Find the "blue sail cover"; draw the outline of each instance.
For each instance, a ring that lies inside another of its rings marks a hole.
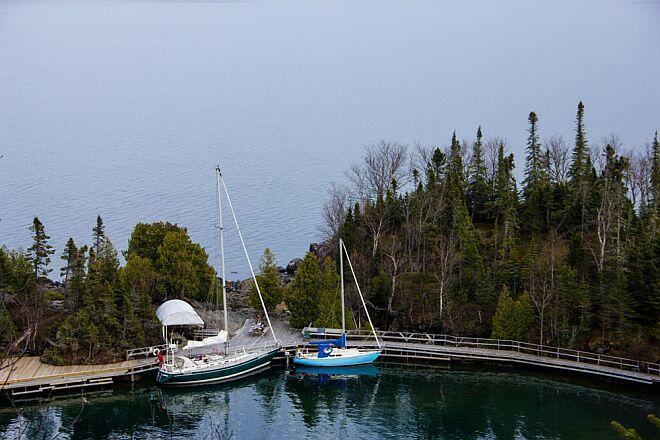
[[[321,358],[328,357],[331,352],[333,347],[346,348],[346,334],[343,332],[339,339],[329,340],[310,341],[309,344],[318,346],[318,357]]]

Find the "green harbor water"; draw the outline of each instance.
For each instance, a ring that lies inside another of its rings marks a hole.
[[[651,412],[657,413],[660,401],[657,391],[637,387],[607,386],[592,380],[575,383],[567,378],[555,379],[545,374],[503,369],[449,369],[380,366],[334,376],[285,372],[275,369],[234,383],[190,389],[159,389],[149,381],[139,384],[121,386],[108,390],[58,397],[13,408],[6,406],[0,408],[0,439],[23,438],[35,439],[142,438],[271,439],[288,438],[411,438],[479,439],[617,439],[609,424],[612,419],[636,429],[647,439],[658,438],[658,432],[644,417]]]

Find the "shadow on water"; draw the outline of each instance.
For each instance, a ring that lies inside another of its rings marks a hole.
[[[643,389],[630,391],[554,380],[544,375],[495,370],[448,369],[370,366],[356,370],[322,371],[299,369],[294,373],[274,370],[229,384],[183,389],[162,389],[149,385],[117,387],[111,390],[78,395],[70,395],[19,408],[0,407],[0,437],[40,439],[61,438],[231,438],[302,437],[401,438],[434,438],[455,439],[478,438],[560,438],[573,439],[582,438],[616,439],[608,423],[614,419],[635,428],[646,438],[655,438],[657,431],[643,418],[649,413],[658,411],[658,391]]]

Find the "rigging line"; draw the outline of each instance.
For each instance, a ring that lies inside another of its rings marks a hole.
[[[276,344],[279,344],[271,323],[256,277],[244,240],[237,219],[223,176],[218,165],[217,169],[230,209],[242,245],[254,283],[269,326],[271,333]]]
[[[366,314],[377,344],[380,349],[381,345],[376,333],[375,329],[372,323],[366,304],[359,285],[358,281],[345,245],[341,240],[341,244],[345,253],[346,253],[346,258],[349,264],[349,266],[353,275],[359,295],[365,310]]]

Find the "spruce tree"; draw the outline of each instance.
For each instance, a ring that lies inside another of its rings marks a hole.
[[[308,253],[302,261],[294,279],[288,288],[285,299],[288,309],[291,313],[289,320],[290,324],[295,328],[302,328],[314,322],[319,317],[319,300],[324,288],[324,276],[319,266],[317,257],[312,253]]]
[[[528,195],[537,188],[542,178],[543,168],[543,159],[541,151],[541,147],[537,130],[538,117],[534,111],[531,111],[528,117],[529,125],[529,133],[526,150],[527,154],[526,159],[526,165],[524,185],[524,193]]]
[[[651,217],[652,215],[651,222],[652,223],[651,230],[651,236],[655,238],[657,229],[660,225],[660,148],[660,143],[658,139],[658,133],[656,130],[652,145],[652,159],[651,182]]]
[[[572,162],[569,171],[569,176],[576,187],[579,186],[586,172],[587,172],[585,164],[586,158],[589,154],[588,149],[588,145],[584,125],[584,106],[581,100],[578,105],[576,120],[576,131],[575,144],[572,155]]]
[[[93,229],[93,237],[94,247],[97,255],[100,253],[101,247],[106,238],[105,232],[105,228],[102,219],[100,215],[98,215],[96,221],[96,225]]]
[[[33,224],[30,228],[33,234],[33,245],[28,250],[28,255],[32,265],[35,278],[41,276],[45,277],[53,270],[47,268],[51,261],[50,257],[54,252],[53,247],[47,242],[50,238],[45,232],[44,226],[36,215],[33,220]]]
[[[60,275],[66,283],[68,281],[76,258],[78,254],[78,250],[73,239],[74,238],[69,238],[67,242],[63,253],[60,259],[64,260],[64,265],[60,271]]]
[[[259,274],[256,278],[267,310],[272,311],[279,304],[283,301],[283,288],[280,279],[274,255],[269,248],[265,248],[260,260],[259,269]],[[250,293],[249,300],[250,304],[253,309],[261,311],[262,307],[255,285],[253,285]]]
[[[484,149],[482,141],[482,131],[480,126],[477,131],[476,141],[474,142],[469,169],[468,205],[473,221],[487,221],[486,208],[489,196],[489,188]]]

